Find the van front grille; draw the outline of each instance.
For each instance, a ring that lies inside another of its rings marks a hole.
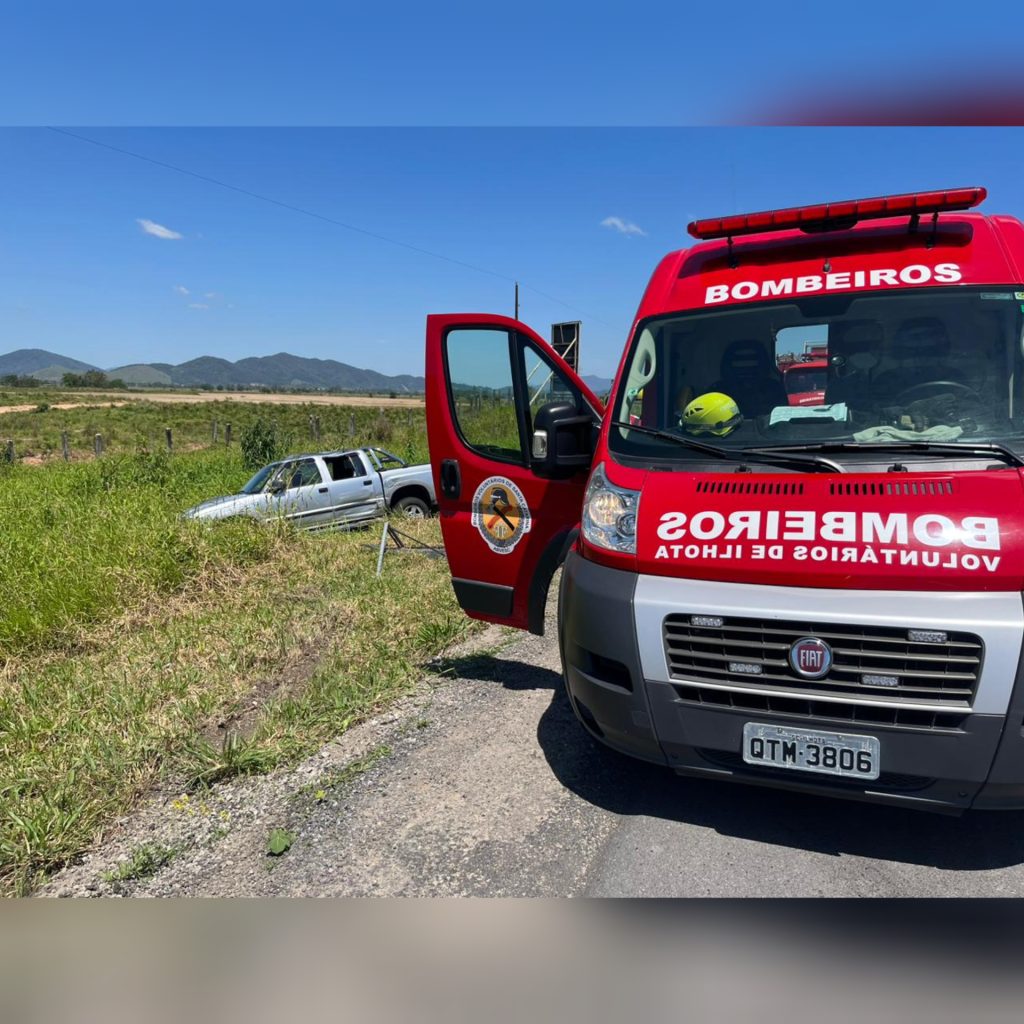
[[[984,646],[978,635],[935,629],[931,641],[911,640],[909,628],[673,613],[663,623],[664,647],[671,678],[688,688],[694,685],[751,693],[785,693],[810,699],[822,704],[877,702],[926,705],[935,711],[966,711],[972,707],[982,667]],[[821,680],[803,678],[791,666],[789,656],[794,642],[808,636],[830,645],[833,665]]]
[[[891,727],[903,730],[924,730],[961,731],[968,716],[966,712],[939,711],[872,703],[849,703],[818,701],[797,696],[781,696],[775,693],[753,693],[691,685],[673,684],[677,703],[717,710],[729,710],[759,714],[770,714],[773,720],[789,718],[797,721],[813,719],[816,724],[833,724],[840,730],[851,727]]]

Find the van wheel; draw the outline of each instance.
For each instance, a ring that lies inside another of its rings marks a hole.
[[[394,511],[401,513],[415,519],[427,519],[430,515],[430,508],[428,504],[424,499],[413,496],[407,496],[398,500],[393,507]]]

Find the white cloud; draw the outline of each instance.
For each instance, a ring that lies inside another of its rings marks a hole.
[[[219,297],[219,293],[211,291],[204,293],[204,298],[211,300]]]
[[[615,216],[610,216],[601,221],[601,226],[617,231],[624,235],[634,235],[645,236],[646,232],[633,222],[623,220],[622,218]]]
[[[137,222],[145,233],[161,239],[170,240],[178,240],[183,238],[183,235],[151,220],[143,218],[136,218]]]
[[[190,293],[188,288],[182,285],[177,285],[174,289],[179,295],[184,296],[188,296]]]
[[[209,308],[208,304],[204,303],[189,303],[187,308],[194,309],[199,309],[204,310]]]

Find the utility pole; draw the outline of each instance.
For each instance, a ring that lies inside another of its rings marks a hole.
[[[519,285],[517,280],[515,283],[514,319],[519,320]]]

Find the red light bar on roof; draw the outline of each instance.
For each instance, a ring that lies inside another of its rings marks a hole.
[[[702,240],[796,228],[810,231],[849,227],[860,220],[909,215],[913,216],[969,209],[980,204],[987,197],[987,191],[983,186],[940,191],[934,191],[852,200],[694,221],[687,228],[690,235]]]

